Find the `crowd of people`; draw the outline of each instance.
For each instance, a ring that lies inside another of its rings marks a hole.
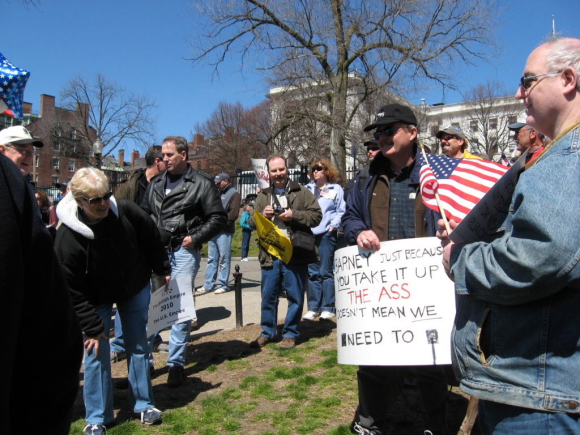
[[[278,154],[267,157],[270,186],[259,191],[253,206],[245,205],[240,223],[243,233],[242,261],[248,260],[251,231],[258,229],[257,214],[268,220],[294,245],[291,258],[286,262],[261,242],[258,255],[261,271],[261,334],[248,345],[258,349],[278,340],[280,349],[291,349],[299,343],[301,321],[332,320],[336,316],[333,259],[337,247],[346,244],[377,252],[382,242],[433,236],[441,238],[444,266],[456,289],[456,315],[451,339],[453,371],[462,390],[479,400],[479,421],[483,434],[580,434],[580,382],[575,374],[580,364],[580,326],[572,319],[580,298],[580,233],[574,226],[577,206],[574,198],[580,185],[580,39],[558,37],[537,47],[528,58],[515,98],[524,102],[527,120],[509,125],[519,152],[527,152],[524,170],[493,231],[476,242],[456,244],[449,237],[457,222],[445,226],[441,216],[423,204],[420,191],[418,121],[410,106],[387,103],[364,130],[373,134],[366,144],[368,161],[346,185],[330,159],[319,156],[310,162],[310,183],[303,187],[290,179],[287,157]],[[211,178],[189,165],[187,139],[170,135],[147,151],[146,168],[136,171],[114,196],[104,172],[94,168],[80,168],[65,187],[63,197],[55,208],[42,190],[33,191],[28,179],[35,149],[44,145],[21,126],[0,130],[0,220],[0,275],[7,314],[1,318],[9,337],[7,350],[0,360],[0,433],[29,433],[38,421],[51,423],[49,433],[68,434],[84,344],[84,398],[87,435],[102,435],[114,420],[110,355],[126,355],[131,405],[145,425],[162,421],[162,412],[156,407],[151,386],[152,351],[158,338],[146,332],[151,291],[179,276],[191,279],[191,288],[200,265],[200,248],[207,242],[210,251],[204,285],[194,294],[228,292],[232,239],[240,208],[240,197],[226,172]],[[425,434],[450,434],[446,421],[449,373],[445,366],[400,366],[366,365],[357,368],[358,402],[350,432],[361,435],[382,435],[388,432],[389,413],[405,382],[413,379],[420,393]],[[192,320],[172,325],[169,341],[167,386],[174,388],[182,386]],[[470,152],[468,140],[460,127],[452,125],[437,131],[442,153],[450,158],[483,158]],[[281,290],[285,291],[288,303],[284,324],[278,337],[278,307]],[[54,352],[53,331],[59,331],[59,356],[36,365],[36,355]],[[117,307],[115,338],[110,344],[109,333],[113,304]],[[37,387],[33,396],[17,381],[26,378]],[[25,416],[34,407],[35,420]],[[26,345],[32,336],[36,346]]]

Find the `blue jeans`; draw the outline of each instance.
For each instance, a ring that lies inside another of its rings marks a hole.
[[[336,231],[328,232],[314,236],[317,247],[320,259],[320,263],[313,263],[308,266],[309,277],[308,288],[308,310],[316,312],[325,311],[335,313],[335,288],[333,268],[334,254],[336,249],[337,241]]]
[[[251,236],[252,231],[250,230],[243,229],[242,232],[242,255],[241,253],[242,258],[246,258],[248,257],[249,247]]]
[[[233,234],[222,232],[211,239],[208,243],[208,261],[205,276],[205,281],[204,288],[209,291],[213,291],[216,278],[218,278],[218,284],[217,288],[222,288],[229,289],[228,282],[230,273],[231,255],[231,246]],[[219,268],[219,277],[218,274],[218,266]]]
[[[115,316],[114,323],[115,338],[110,342],[110,350],[116,352],[125,352],[125,347],[123,335],[121,315],[118,309]],[[149,363],[152,368],[154,364],[152,353],[153,345],[154,341],[159,334],[148,337],[149,349]],[[145,307],[145,315],[148,316],[148,312],[149,306]]]
[[[483,434],[506,435],[525,435],[530,434],[557,435],[580,434],[580,415],[555,412],[546,412],[532,409],[513,406],[484,400],[479,400],[479,415],[478,419],[481,430]]]
[[[129,368],[130,400],[136,413],[142,412],[154,407],[154,403],[149,370],[149,346],[146,332],[148,308],[150,300],[150,287],[148,283],[138,294],[123,302],[117,304],[124,328],[124,337]],[[86,424],[105,424],[110,422],[114,419],[113,408],[113,394],[111,372],[109,339],[100,339],[99,344],[99,352],[96,356],[94,351],[89,355],[85,350],[84,373],[84,400],[86,411]],[[103,304],[96,307],[97,312],[103,323],[105,334],[109,331],[112,311],[112,304]]]
[[[308,268],[306,264],[294,265],[287,265],[279,259],[274,259],[272,268],[262,268],[261,294],[262,298],[261,305],[261,316],[262,336],[271,339],[275,339],[277,332],[278,305],[279,299],[279,289],[281,283],[287,295],[288,309],[282,334],[283,338],[291,338],[296,339],[299,335],[298,327],[301,319],[304,301],[304,291],[308,275]]]
[[[187,346],[191,330],[192,322],[188,321],[172,325],[169,342],[169,353],[167,365],[171,367],[176,366],[184,367]],[[170,263],[172,267],[172,278],[183,275],[192,276],[192,286],[199,268],[200,262],[200,253],[199,249],[190,250],[182,247],[180,247],[169,255]]]

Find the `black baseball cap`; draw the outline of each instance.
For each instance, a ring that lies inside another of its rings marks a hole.
[[[417,125],[417,120],[412,110],[407,106],[396,104],[391,104],[382,107],[377,114],[373,123],[363,129],[366,132],[372,130],[378,127],[378,126],[392,124],[398,122],[413,125]]]

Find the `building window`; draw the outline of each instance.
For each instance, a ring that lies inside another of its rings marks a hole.
[[[40,174],[36,173],[34,175],[34,181],[37,185],[38,183],[38,181],[39,175]]]
[[[59,159],[57,158],[53,158],[53,169],[59,169]]]
[[[68,169],[70,172],[74,172],[75,170],[75,161],[73,160],[69,160],[68,165]]]
[[[491,118],[489,121],[489,127],[492,131],[493,130],[497,129],[498,121],[498,119],[496,118]]]
[[[77,139],[77,132],[75,128],[72,128],[70,134],[70,138],[74,140]]]
[[[197,160],[197,169],[200,170],[201,170],[201,160]]]
[[[61,149],[61,145],[60,141],[56,141],[58,142],[54,143],[53,150],[56,151],[60,151]]]
[[[517,121],[517,116],[510,116],[508,119],[508,123],[511,124],[516,123]]]
[[[450,124],[454,127],[459,127],[460,129],[460,124],[457,122]]]
[[[479,130],[478,127],[478,122],[473,120],[471,121],[470,122],[470,131],[473,132],[477,132]]]
[[[59,179],[58,175],[54,175],[53,177],[52,175],[52,185],[54,185],[58,183],[59,183]]]
[[[35,157],[35,167],[37,168],[39,167],[39,163],[40,157],[41,156],[37,155]]]

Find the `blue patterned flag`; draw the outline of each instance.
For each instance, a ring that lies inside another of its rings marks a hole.
[[[421,167],[420,183],[423,203],[428,207],[436,211],[440,212],[435,193],[438,193],[447,217],[459,223],[500,178],[507,172],[508,168],[497,163],[483,160],[471,159],[455,159],[440,155],[426,154],[428,162],[424,159],[423,154],[419,152],[419,163]]]
[[[24,89],[30,75],[29,71],[23,69],[15,66],[0,53],[0,106],[5,105],[8,109],[12,111],[17,118],[22,119],[23,115],[23,111],[22,109]]]

